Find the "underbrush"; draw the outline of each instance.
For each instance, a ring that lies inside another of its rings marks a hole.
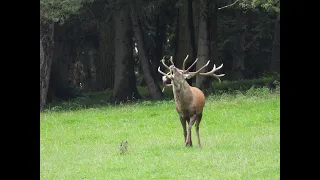
[[[252,96],[267,97],[271,94],[280,94],[280,84],[279,82],[274,92],[270,92],[266,84],[274,79],[271,77],[265,77],[267,78],[253,79],[249,80],[231,81],[223,81],[220,83],[216,82],[212,83],[212,87],[206,94],[208,99],[224,98],[228,97],[228,98],[236,96]],[[102,92],[89,93],[85,94],[81,97],[76,98],[68,101],[59,101],[46,105],[44,112],[53,111],[65,111],[76,110],[106,106],[130,104],[137,104],[144,105],[153,103],[157,103],[159,101],[151,100],[148,96],[148,92],[147,87],[143,87],[139,86],[138,90],[142,97],[142,99],[131,101],[124,103],[111,103],[109,100],[112,94],[112,90],[108,89]],[[164,92],[164,99],[161,101],[172,101],[173,97],[172,88],[166,88]]]

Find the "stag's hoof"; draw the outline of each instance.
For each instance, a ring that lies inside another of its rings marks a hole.
[[[185,146],[189,147],[188,146],[192,147],[192,142],[190,142],[186,141],[185,144]]]

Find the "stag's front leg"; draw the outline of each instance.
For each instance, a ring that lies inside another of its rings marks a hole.
[[[191,131],[192,125],[194,124],[196,117],[196,115],[192,116],[191,116],[190,121],[188,121],[188,127],[187,136],[186,140],[187,138],[185,145],[188,146],[192,146]]]
[[[184,142],[186,142],[187,131],[186,128],[186,118],[183,118],[180,114],[180,120],[183,128],[184,138]]]

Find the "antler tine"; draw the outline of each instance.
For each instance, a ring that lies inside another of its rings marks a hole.
[[[213,69],[211,71],[204,73],[200,73],[200,75],[213,75],[214,72],[222,68],[223,67],[223,63],[218,67],[216,69],[216,65],[214,63]]]
[[[158,72],[170,79],[171,79],[171,75],[168,75],[172,72],[171,71],[167,74],[163,72],[160,70],[160,65],[158,68]]]
[[[210,59],[205,65],[201,67],[198,71],[194,72],[187,72],[185,75],[187,76],[185,77],[189,79],[196,75],[199,74],[200,71],[206,67],[207,67],[210,62]]]
[[[163,57],[163,59],[161,61],[164,66],[165,67],[170,70],[170,68],[166,65],[164,61],[165,61]]]
[[[188,60],[189,55],[187,55],[183,62],[182,70],[185,71],[185,65],[187,58]]]
[[[187,72],[195,65],[198,60],[198,58],[196,58],[196,59],[190,67],[186,70],[184,71]]]
[[[170,61],[173,66],[174,66],[173,59],[172,55],[171,57],[170,55]]]
[[[207,67],[210,62],[210,60],[208,60],[208,62],[202,67],[197,71],[195,72],[196,74],[200,72],[200,71],[206,67]]]
[[[219,74],[221,75],[214,74],[214,72],[222,68],[223,66],[223,64],[222,64],[218,67],[216,69],[216,65],[214,63],[214,66],[212,70],[206,73],[199,73],[199,75],[210,76],[212,76],[218,79],[220,83],[221,81],[219,77],[221,77],[225,75],[226,74]]]

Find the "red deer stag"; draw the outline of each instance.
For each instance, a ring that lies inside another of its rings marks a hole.
[[[223,64],[216,68],[215,63],[213,69],[209,72],[204,73],[200,73],[201,70],[208,66],[210,60],[202,67],[198,71],[194,72],[189,72],[190,68],[194,66],[198,59],[198,57],[195,61],[186,71],[185,68],[185,63],[188,58],[188,54],[183,62],[183,66],[181,70],[174,66],[171,55],[170,60],[172,65],[170,67],[165,64],[164,59],[161,60],[164,67],[170,71],[167,74],[161,71],[159,66],[158,71],[163,75],[162,79],[166,87],[167,86],[172,86],[173,93],[176,106],[176,110],[179,115],[180,119],[183,129],[184,134],[185,146],[192,146],[191,133],[191,128],[195,121],[196,132],[198,140],[198,147],[201,148],[200,138],[199,133],[199,125],[202,118],[202,114],[205,103],[205,97],[202,91],[195,87],[190,86],[186,80],[191,78],[196,75],[211,76],[216,77],[221,83],[220,77],[224,76],[224,74],[217,75],[213,73],[222,68]],[[166,82],[169,78],[171,80],[171,84],[166,84]],[[188,132],[186,129],[186,121],[188,124]]]

